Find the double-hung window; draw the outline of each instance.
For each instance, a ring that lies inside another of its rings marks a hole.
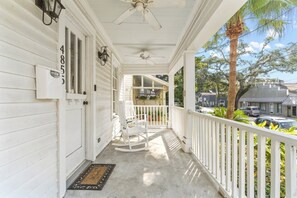
[[[112,66],[112,109],[113,115],[117,114],[118,109],[117,105],[118,97],[118,68],[114,66]]]

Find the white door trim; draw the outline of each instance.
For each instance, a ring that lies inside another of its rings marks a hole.
[[[93,161],[96,159],[96,122],[95,124],[96,116],[96,95],[94,91],[94,86],[96,82],[96,31],[90,23],[76,5],[74,1],[64,1],[64,5],[67,10],[63,10],[60,16],[58,24],[58,44],[57,48],[58,52],[58,61],[59,61],[62,54],[60,48],[63,44],[65,47],[65,35],[66,17],[81,30],[86,37],[86,74],[87,78],[86,85],[87,99],[89,103],[86,107],[86,149],[86,159]],[[65,94],[66,96],[65,87],[64,83],[62,91],[63,96],[58,102],[58,162],[57,166],[58,170],[58,187],[59,191],[58,196],[60,197],[64,197],[66,190],[66,142],[65,138],[66,132],[66,109]],[[62,65],[58,62],[58,68],[62,71]],[[65,69],[65,63],[64,66]]]

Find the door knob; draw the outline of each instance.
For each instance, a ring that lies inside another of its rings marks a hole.
[[[84,101],[83,104],[84,105],[88,105],[88,101]]]

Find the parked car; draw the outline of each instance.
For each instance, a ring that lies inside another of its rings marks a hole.
[[[259,124],[264,122],[265,120],[266,122],[265,128],[269,128],[270,124],[272,123],[274,126],[277,125],[280,127],[278,128],[288,129],[292,127],[295,127],[296,130],[297,126],[297,122],[295,120],[282,118],[265,117],[258,117],[255,121],[256,124]]]
[[[260,114],[260,110],[258,106],[246,106],[248,107],[243,107],[239,109],[243,110],[246,115],[251,116],[259,116]]]

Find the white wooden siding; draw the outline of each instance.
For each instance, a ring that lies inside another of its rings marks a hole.
[[[20,197],[24,196],[33,197],[57,197],[58,188],[57,179],[57,105],[55,100],[35,100],[35,66],[37,64],[55,68],[57,67],[57,24],[54,23],[50,26],[46,26],[41,22],[42,13],[40,9],[35,5],[34,0],[6,0],[1,2],[0,7],[0,114],[0,197]]]
[[[96,105],[96,135],[97,139],[99,138],[101,139],[100,143],[96,142],[96,150],[98,155],[106,146],[111,140],[112,138],[112,122],[111,117],[112,113],[111,98],[112,94],[111,90],[112,86],[111,75],[112,75],[111,70],[111,62],[109,58],[109,61],[103,66],[101,65],[98,58],[97,57],[96,68],[96,82],[97,86]],[[97,42],[97,50],[99,50],[102,45],[100,42]]]

